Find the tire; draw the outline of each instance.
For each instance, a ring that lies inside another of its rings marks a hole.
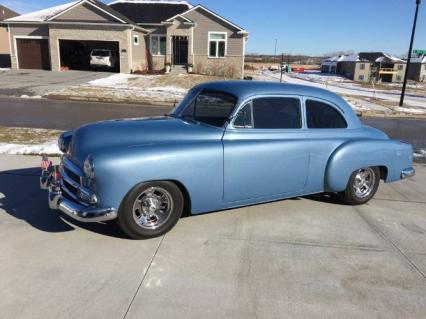
[[[160,236],[168,232],[176,225],[182,214],[184,206],[184,197],[180,190],[174,183],[165,181],[142,183],[133,188],[126,196],[119,210],[117,222],[121,230],[132,239],[146,239]]]
[[[366,203],[371,200],[376,193],[378,189],[380,182],[380,171],[378,167],[365,167],[358,170],[352,173],[347,185],[346,190],[338,194],[340,199],[345,203],[349,205],[361,205]]]

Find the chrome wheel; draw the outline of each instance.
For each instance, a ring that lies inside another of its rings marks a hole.
[[[359,199],[363,199],[367,197],[373,192],[376,181],[375,182],[376,177],[374,172],[372,168],[363,168],[356,171],[356,172],[353,184],[353,189],[355,194]]]
[[[142,192],[136,199],[133,205],[133,217],[137,225],[145,229],[154,230],[160,227],[166,223],[170,217],[173,210],[173,200],[171,194],[163,188],[159,187],[150,187]]]

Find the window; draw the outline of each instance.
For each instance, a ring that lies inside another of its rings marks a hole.
[[[227,33],[225,32],[209,32],[208,54],[210,58],[218,58],[225,57],[226,55],[226,45]]]
[[[426,71],[426,65],[425,63],[424,68]]]
[[[152,55],[165,55],[166,53],[166,36],[162,35],[151,35],[150,40],[150,50]]]
[[[361,63],[363,64],[360,64],[360,70],[365,70],[365,63]]]
[[[332,106],[322,102],[311,100],[306,100],[306,112],[307,122],[308,128],[321,129],[346,128],[347,124],[345,120],[341,114]]]
[[[139,45],[139,36],[138,35],[134,35],[134,39],[133,37],[134,41],[134,45],[137,45],[135,46]]]
[[[364,81],[364,75],[359,75],[359,78],[358,76],[359,81]]]
[[[397,68],[399,69],[397,70],[403,70],[403,65],[401,64],[399,64]]]
[[[226,122],[234,109],[238,99],[234,96],[225,92],[209,90],[203,90],[183,111],[180,116],[181,118],[192,119],[218,127],[222,127]]]
[[[396,80],[397,81],[401,81],[402,79],[403,78],[399,75],[397,75]]]
[[[249,127],[257,129],[297,129],[302,127],[301,116],[300,99],[295,98],[269,97],[267,98],[259,98],[254,100],[242,108],[237,117],[234,123],[234,126],[239,127]]]

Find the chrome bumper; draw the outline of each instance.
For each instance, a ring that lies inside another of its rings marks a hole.
[[[113,208],[101,208],[83,205],[67,198],[63,196],[61,188],[61,181],[55,180],[53,178],[53,168],[48,170],[43,170],[40,179],[40,188],[43,190],[48,190],[48,201],[50,209],[59,210],[74,219],[81,222],[102,222],[112,220],[117,218],[117,211]]]
[[[405,168],[407,169],[402,170],[401,175],[401,179],[405,179],[411,177],[415,175],[415,169],[411,167],[409,168]]]

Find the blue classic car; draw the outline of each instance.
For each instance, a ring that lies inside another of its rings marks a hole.
[[[168,115],[161,117],[108,121],[86,125],[74,131],[62,133],[58,143],[64,154],[59,167],[46,166],[40,179],[41,189],[49,189],[49,205],[80,221],[97,222],[116,219],[121,229],[129,236],[136,239],[154,237],[164,234],[176,224],[184,210],[196,214],[322,192],[335,192],[346,204],[357,205],[366,203],[375,195],[381,179],[387,182],[394,182],[414,175],[412,146],[389,138],[381,131],[362,125],[350,107],[341,97],[328,91],[311,87],[275,83],[244,81],[204,83],[191,89],[181,103]]]

